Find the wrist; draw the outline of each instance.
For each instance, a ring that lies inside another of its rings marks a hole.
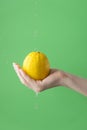
[[[55,72],[55,78],[56,76],[55,80],[56,79],[54,83],[55,83],[54,86],[66,86],[67,85],[67,81],[69,78],[68,74],[63,71],[59,70],[58,69],[56,74]]]
[[[64,72],[62,72],[62,73],[61,86],[69,87],[69,83],[70,83],[72,78],[71,77],[68,73]]]

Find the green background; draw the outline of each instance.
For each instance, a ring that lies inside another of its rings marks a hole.
[[[46,91],[41,92],[37,97],[34,92],[23,85],[20,82],[14,71],[12,66],[12,62],[18,62],[21,66],[25,57],[29,52],[34,51],[41,51],[45,53],[48,57],[52,68],[59,68],[63,70],[82,77],[87,78],[87,17],[87,0],[23,0],[0,0],[0,130],[58,130],[56,129],[63,130],[87,130],[87,97],[84,96],[70,89],[63,87],[56,88],[50,89]]]

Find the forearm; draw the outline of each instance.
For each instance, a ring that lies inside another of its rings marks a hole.
[[[80,77],[67,73],[64,74],[66,75],[63,80],[63,85],[76,91],[81,93],[86,96],[87,96],[87,79],[84,79]]]

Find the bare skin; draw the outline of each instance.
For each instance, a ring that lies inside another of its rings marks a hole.
[[[37,93],[38,93],[47,89],[60,86],[64,86],[72,89],[78,92],[79,92],[84,95],[87,96],[87,80],[74,75],[68,73],[61,70],[55,69],[50,69],[50,74],[45,79],[41,80],[35,80],[28,76],[22,69],[18,64],[14,63],[13,64],[14,69],[20,80],[22,84],[23,84]]]

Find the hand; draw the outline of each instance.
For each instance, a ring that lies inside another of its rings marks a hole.
[[[18,64],[14,63],[13,64],[14,69],[18,76],[22,84],[23,84],[29,88],[33,90],[37,93],[50,88],[58,86],[62,86],[63,84],[63,79],[65,75],[64,72],[57,69],[50,69],[50,73],[45,79],[41,80],[35,80],[28,76],[22,69]]]

